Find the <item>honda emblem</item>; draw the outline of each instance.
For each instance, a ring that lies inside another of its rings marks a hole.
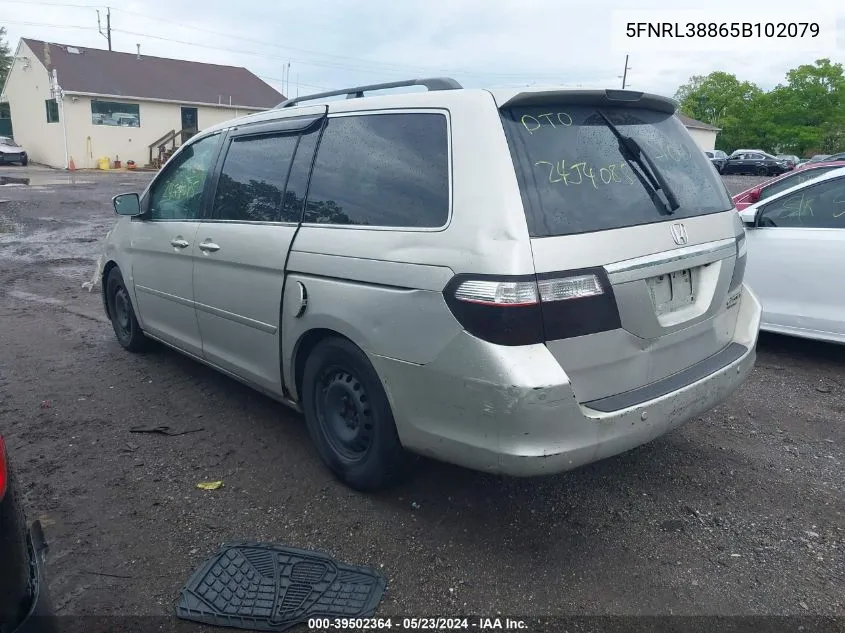
[[[671,225],[670,231],[673,239],[676,244],[682,246],[688,244],[688,235],[684,223],[676,223]]]

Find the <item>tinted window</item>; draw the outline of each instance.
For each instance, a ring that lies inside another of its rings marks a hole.
[[[823,167],[812,169],[803,170],[795,172],[762,189],[760,199],[761,200],[771,197],[778,193],[797,185],[820,176],[827,172],[838,168],[834,166],[829,167]]]
[[[807,187],[796,193],[782,197],[763,208],[759,226],[789,228],[832,228],[845,229],[845,178],[838,178]]]
[[[227,152],[217,187],[214,204],[214,217],[218,219],[244,221],[279,221],[282,199],[290,166],[298,140],[298,135],[237,137],[231,143]]]
[[[626,108],[603,108],[603,112],[618,128],[621,133],[634,138],[653,160],[678,198],[681,207],[671,216],[662,215],[619,151],[617,139],[594,107],[561,104],[554,106],[516,108],[502,113],[519,179],[530,234],[535,237],[581,233],[685,218],[730,209],[732,205],[719,176],[678,119],[670,114],[649,110]]]
[[[309,222],[374,226],[413,227],[441,227],[447,222],[449,206],[448,143],[446,118],[442,114],[385,114],[342,117],[330,119],[321,139],[309,188],[304,221]]]
[[[150,196],[149,215],[150,219],[186,220],[194,220],[199,218],[205,182],[214,158],[215,158],[219,135],[212,135],[186,146],[166,164],[165,169],[153,186]]]
[[[297,222],[301,221],[305,200],[305,196],[308,186],[310,172],[319,135],[319,130],[314,130],[309,133],[305,134],[300,137],[299,143],[288,180],[284,198],[284,204],[282,212],[282,221]]]

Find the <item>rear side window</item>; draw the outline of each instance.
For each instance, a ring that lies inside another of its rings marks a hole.
[[[226,155],[217,187],[214,203],[214,218],[223,220],[276,222],[280,220],[281,205],[290,166],[298,141],[298,135],[276,135],[272,136],[250,136],[234,138]]]
[[[304,222],[365,226],[431,228],[446,225],[449,209],[448,137],[446,116],[434,113],[393,113],[337,117],[329,120],[319,145],[308,191]]]
[[[655,163],[677,198],[680,206],[672,215],[662,215],[620,152],[617,139],[593,106],[562,104],[558,106],[522,107],[505,110],[502,116],[517,173],[531,237],[540,237],[583,233],[685,218],[728,210],[733,206],[723,184],[707,158],[677,118],[670,114],[651,110],[620,107],[600,109],[622,134],[634,138]]]

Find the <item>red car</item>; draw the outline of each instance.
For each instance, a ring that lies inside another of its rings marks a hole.
[[[845,160],[838,161],[813,163],[802,168],[787,172],[754,187],[735,195],[732,199],[738,211],[741,211],[752,204],[792,187],[819,176],[834,169],[845,167]]]

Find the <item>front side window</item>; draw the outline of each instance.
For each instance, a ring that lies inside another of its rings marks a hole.
[[[280,220],[281,205],[290,166],[298,141],[298,135],[236,137],[229,146],[217,186],[214,204],[214,218],[223,220],[276,222]]]
[[[138,104],[91,100],[92,123],[95,125],[118,126],[123,127],[140,127],[140,109]]]
[[[216,154],[219,135],[215,134],[201,139],[185,147],[167,163],[165,170],[152,186],[148,215],[151,220],[199,220],[205,182]]]
[[[761,194],[759,199],[761,200],[769,198],[787,189],[805,182],[819,177],[827,172],[838,168],[834,166],[829,167],[819,168],[793,172],[789,175],[762,189]]]
[[[762,208],[759,224],[761,227],[845,229],[845,178],[837,178],[813,185],[779,199]]]
[[[319,144],[308,192],[304,221],[314,223],[390,227],[434,228],[446,225],[449,211],[449,177],[447,121],[445,115],[433,113],[393,113],[337,117],[329,120]]]
[[[54,123],[59,122],[59,109],[58,104],[56,99],[49,99],[45,101],[46,115],[46,121],[49,123]]]
[[[600,107],[562,102],[554,105],[515,107],[502,112],[502,117],[518,178],[530,236],[541,237],[576,234],[681,219],[728,210],[733,206],[718,174],[679,120],[671,114],[654,110],[629,107]],[[605,115],[621,134],[633,138],[654,162],[675,195],[680,206],[672,215],[662,215],[620,151],[618,139],[601,115]]]

